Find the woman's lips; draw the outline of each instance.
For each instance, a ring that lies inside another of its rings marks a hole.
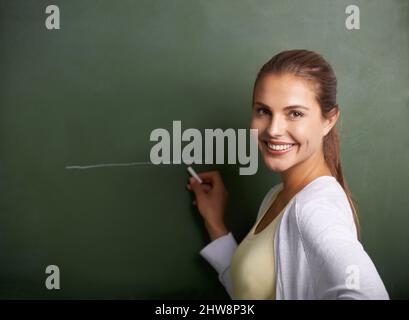
[[[291,152],[297,144],[292,144],[289,148],[281,150],[274,150],[269,147],[268,148],[268,143],[266,141],[262,141],[263,146],[267,153],[271,154],[272,155],[282,155]]]

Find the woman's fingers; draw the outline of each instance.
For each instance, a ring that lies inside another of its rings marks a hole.
[[[202,187],[205,192],[209,192],[212,188],[212,186],[210,184],[204,183],[203,182]]]
[[[212,186],[210,184],[204,183],[199,186],[203,189],[202,190],[206,192],[206,193],[210,191],[212,188]],[[186,188],[190,191],[192,191],[192,188],[189,182],[186,186]]]
[[[205,182],[210,182],[211,184],[219,182],[222,180],[220,175],[219,171],[206,171],[204,172],[199,172],[198,174],[201,179]]]
[[[204,171],[206,172],[201,172],[197,173],[198,175],[203,181],[202,185],[203,185],[207,184],[211,186],[214,185],[218,185],[223,184],[223,182],[220,174],[219,171]],[[197,182],[198,182],[195,178],[191,177],[189,179],[190,183]]]

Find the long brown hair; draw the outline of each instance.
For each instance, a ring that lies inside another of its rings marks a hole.
[[[323,118],[328,118],[331,114],[339,108],[336,100],[337,90],[337,79],[331,65],[318,53],[306,50],[289,50],[281,52],[273,57],[263,65],[258,73],[254,84],[253,93],[253,103],[256,86],[262,77],[269,74],[291,74],[302,78],[310,83],[314,89],[316,99],[320,106]],[[342,172],[340,154],[340,140],[335,124],[323,140],[323,151],[325,160],[332,174],[337,180],[344,190],[352,210],[359,239],[360,237],[360,227],[357,209],[357,202],[353,198]]]

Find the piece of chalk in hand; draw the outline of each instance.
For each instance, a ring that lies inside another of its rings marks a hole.
[[[188,166],[190,167],[187,167],[188,172],[190,173],[192,177],[193,177],[201,184],[203,183],[202,179],[199,177],[192,167]]]

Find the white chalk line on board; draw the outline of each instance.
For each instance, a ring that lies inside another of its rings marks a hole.
[[[157,165],[150,162],[131,162],[129,163],[108,163],[104,164],[84,165],[73,165],[64,167],[68,170],[77,169],[79,169],[80,170],[98,168],[103,167],[110,167],[127,166],[150,165],[155,166]]]
[[[67,170],[82,170],[98,168],[107,167],[116,167],[135,166],[156,166],[179,165],[185,165],[189,166],[193,164],[177,163],[167,163],[155,164],[151,162],[131,162],[129,163],[107,163],[103,164],[83,165],[75,165],[65,166],[66,171]]]

